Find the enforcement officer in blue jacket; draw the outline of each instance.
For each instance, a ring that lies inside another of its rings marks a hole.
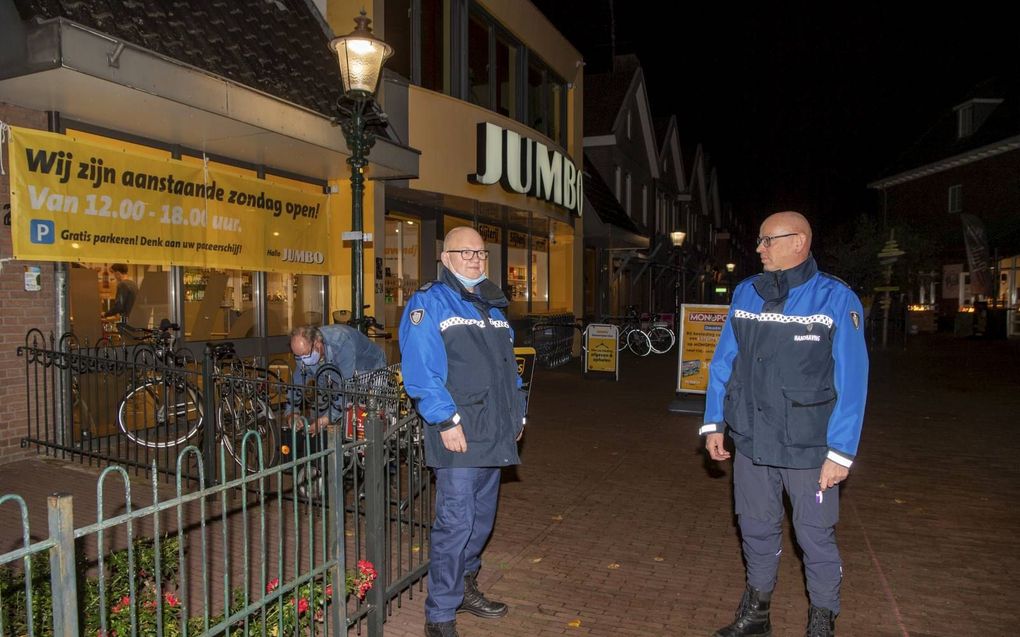
[[[819,271],[810,251],[812,235],[808,221],[798,212],[785,211],[769,216],[762,225],[756,245],[765,271],[736,285],[729,314],[711,364],[703,428],[709,455],[719,462],[732,456],[724,447],[724,431],[734,441],[734,496],[747,572],[747,585],[733,623],[718,630],[714,637],[771,636],[769,613],[772,592],[776,583],[781,548],[784,488],[791,499],[796,540],[803,551],[810,603],[807,633],[808,637],[833,636],[835,619],[840,610],[839,590],[843,571],[834,533],[839,511],[839,483],[846,479],[857,451],[866,401],[868,359],[863,331],[863,310],[859,299],[844,282]]]
[[[480,555],[495,523],[501,467],[520,463],[516,443],[523,431],[525,403],[513,350],[513,333],[503,311],[509,303],[500,288],[486,278],[485,265],[488,255],[482,236],[469,227],[451,229],[445,238],[439,279],[425,285],[408,300],[399,329],[403,379],[407,393],[414,399],[425,424],[425,459],[436,475],[436,512],[431,534],[429,589],[425,607],[427,637],[457,637],[456,612],[468,612],[483,618],[502,617],[509,611],[506,604],[487,599],[477,588]]]

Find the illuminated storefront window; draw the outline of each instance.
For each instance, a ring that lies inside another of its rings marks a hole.
[[[182,289],[183,295],[184,319],[183,329],[187,338],[192,341],[245,338],[255,335],[254,271],[184,268]]]
[[[288,335],[293,328],[303,325],[321,325],[325,323],[324,308],[323,277],[315,275],[299,275],[284,273],[267,273],[266,282],[267,336]]]
[[[169,299],[170,276],[169,269],[161,266],[110,264],[72,265],[69,270],[69,304],[71,328],[81,342],[95,343],[104,336],[111,337],[116,333],[116,323],[122,320],[135,327],[149,328],[157,326],[163,318],[171,318]],[[134,289],[134,296],[125,314],[116,311],[125,309],[118,306],[118,285],[124,285]],[[125,282],[118,282],[117,271],[123,265],[128,272],[120,274]]]
[[[421,250],[421,224],[414,219],[390,213],[385,220],[385,244],[383,262],[383,284],[385,308],[384,324],[389,326],[398,324],[407,300],[422,284],[420,260]]]

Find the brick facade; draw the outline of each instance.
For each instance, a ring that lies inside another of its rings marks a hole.
[[[48,335],[56,330],[56,291],[54,285],[54,264],[12,260],[12,241],[10,221],[10,191],[9,174],[2,174],[0,178],[0,207],[3,211],[4,225],[0,233],[0,306],[0,400],[0,464],[25,456],[28,452],[20,447],[21,439],[27,435],[27,407],[24,359],[17,357],[17,348],[24,344],[26,332],[32,328],[38,328]],[[0,102],[0,121],[16,126],[46,130],[46,113],[29,110]],[[40,266],[42,275],[40,291],[30,292],[25,290],[25,266]],[[3,154],[3,167],[9,173],[9,146],[5,143],[0,150]]]
[[[889,224],[900,224],[926,234],[943,246],[946,263],[966,262],[962,225],[958,214],[949,212],[949,187],[961,185],[961,212],[978,216],[985,225],[991,248],[998,248],[1000,257],[1020,252],[1020,179],[1020,150],[1015,150],[885,188],[884,206]]]

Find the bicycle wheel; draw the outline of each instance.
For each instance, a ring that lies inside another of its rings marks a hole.
[[[201,427],[203,418],[201,400],[195,387],[181,382],[172,382],[156,379],[147,381],[128,392],[120,402],[117,413],[117,426],[133,443],[150,448],[168,448],[180,445],[193,436]]]
[[[671,349],[675,341],[675,337],[672,331],[668,328],[660,325],[652,328],[648,334],[652,351],[657,354],[663,354]]]
[[[249,474],[260,470],[259,446],[262,450],[262,469],[276,465],[278,446],[275,422],[275,415],[270,407],[262,398],[247,397],[237,392],[222,396],[217,409],[217,429],[222,443],[228,455]],[[248,431],[256,431],[259,437],[250,436],[245,437]]]
[[[648,334],[638,329],[632,329],[627,335],[627,345],[634,354],[642,357],[648,355],[651,351],[651,343]]]

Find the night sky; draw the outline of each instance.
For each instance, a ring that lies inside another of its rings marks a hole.
[[[1016,73],[1020,60],[1020,40],[1013,20],[990,4],[971,2],[935,10],[936,4],[905,6],[897,1],[879,4],[786,3],[677,3],[669,10],[663,2],[615,2],[616,53],[637,53],[645,72],[654,116],[677,115],[682,145],[702,144],[719,170],[721,197],[755,225],[769,212],[785,209],[803,210],[821,230],[875,210],[877,198],[865,185],[883,174],[898,156],[930,126],[941,112],[963,101],[970,87],[991,76]],[[610,0],[536,0],[536,4],[585,57],[587,73],[607,70],[612,52]],[[651,14],[633,9],[640,4],[654,8]]]

